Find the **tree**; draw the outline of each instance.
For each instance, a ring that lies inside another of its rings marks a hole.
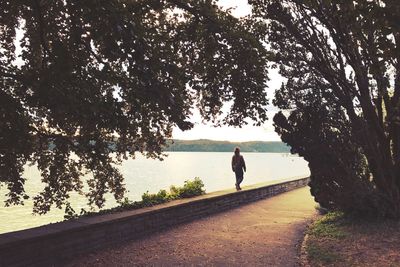
[[[289,112],[285,115],[282,111],[274,119],[276,130],[289,145],[309,162],[311,173],[311,190],[317,201],[328,207],[369,214],[396,217],[400,217],[400,38],[400,5],[395,0],[360,0],[356,1],[334,0],[263,0],[252,0],[255,19],[265,22],[267,41],[274,54],[274,61],[286,81],[276,95],[275,104]]]
[[[89,191],[87,195],[90,205],[103,206],[105,193],[110,192],[120,201],[125,193],[122,174],[112,165],[138,152],[154,158],[162,158],[162,150],[175,125],[185,131],[193,126],[189,119],[192,106],[196,105],[204,118],[217,124],[240,125],[250,118],[260,123],[266,119],[266,96],[264,90],[267,78],[266,64],[268,55],[256,35],[258,24],[245,19],[240,20],[221,10],[210,0],[89,0],[85,1],[71,0],[56,1],[38,0],[1,1],[0,2],[0,183],[8,187],[6,205],[21,204],[27,196],[24,190],[23,166],[29,162],[37,165],[45,185],[44,191],[34,197],[34,212],[45,213],[54,205],[60,208],[69,204],[69,194],[74,191],[83,193],[83,175],[90,172],[94,178],[88,180]],[[223,103],[231,104],[227,116],[221,116]]]

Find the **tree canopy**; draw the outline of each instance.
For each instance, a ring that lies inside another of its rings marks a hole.
[[[34,197],[34,212],[45,213],[54,205],[60,207],[67,205],[70,193],[74,191],[84,193],[83,175],[91,172],[92,178],[87,181],[89,189],[86,193],[90,205],[103,206],[105,193],[111,192],[117,200],[122,199],[125,190],[122,174],[112,165],[140,151],[150,157],[160,157],[167,138],[171,137],[172,127],[176,126],[185,131],[193,126],[189,119],[192,107],[196,105],[204,119],[218,124],[241,125],[249,118],[261,124],[266,118],[266,89],[267,73],[266,64],[269,56],[258,37],[260,23],[244,19],[238,19],[223,11],[212,0],[59,0],[55,1],[39,0],[0,1],[0,184],[8,188],[6,204],[22,204],[27,195],[24,190],[23,168],[26,163],[36,164],[41,174],[45,189]],[[227,114],[222,114],[222,105],[227,102],[231,108]]]
[[[311,190],[316,200],[326,207],[367,214],[394,217],[400,217],[400,22],[400,6],[396,0],[359,0],[355,1],[335,0],[252,0],[255,19],[265,22],[266,41],[274,54],[274,64],[286,80],[276,95],[274,102],[279,108],[287,110],[276,115],[274,119],[276,131],[281,135],[282,139],[309,162],[311,173]]]

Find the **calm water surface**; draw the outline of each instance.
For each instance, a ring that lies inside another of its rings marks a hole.
[[[183,185],[184,181],[199,176],[204,182],[206,191],[210,192],[234,187],[235,179],[230,164],[232,153],[218,152],[168,152],[169,156],[163,161],[147,159],[139,154],[135,160],[127,160],[119,167],[125,178],[126,187],[129,191],[126,196],[132,200],[140,200],[143,193],[147,191],[154,193],[162,189],[167,189],[172,185]],[[305,160],[299,157],[288,154],[270,153],[242,153],[245,159],[247,167],[247,172],[244,177],[243,186],[275,180],[280,180],[295,177],[304,177],[309,175],[309,169]],[[32,215],[32,202],[28,201],[24,206],[3,207],[5,189],[0,188],[0,233],[25,229],[63,220],[64,210],[54,209],[46,215]],[[24,175],[27,179],[26,190],[30,196],[40,191],[43,187],[40,181],[40,175],[35,167],[27,167]],[[79,212],[81,208],[87,208],[85,199],[78,195],[73,195],[71,201],[75,210]],[[106,209],[117,205],[109,195]]]

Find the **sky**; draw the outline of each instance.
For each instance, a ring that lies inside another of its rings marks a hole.
[[[173,138],[178,139],[190,140],[199,139],[206,139],[230,141],[234,142],[253,141],[279,141],[280,137],[275,133],[272,120],[273,116],[279,110],[275,107],[269,105],[268,110],[268,114],[269,120],[259,127],[248,125],[239,128],[224,126],[217,128],[210,124],[203,124],[200,117],[196,111],[191,120],[196,125],[190,130],[182,132],[179,128],[174,128],[173,133]],[[224,8],[234,8],[231,13],[235,16],[239,17],[247,15],[251,13],[251,8],[248,4],[247,0],[219,0],[219,5]],[[268,98],[271,100],[274,95],[274,91],[280,87],[283,80],[275,70],[270,70],[269,74],[270,80],[266,89]]]
[[[211,124],[202,124],[200,114],[194,110],[191,120],[195,125],[191,130],[182,132],[179,128],[175,127],[173,130],[173,138],[186,140],[203,139],[219,140],[236,142],[251,141],[280,141],[280,138],[274,131],[272,119],[274,114],[279,110],[271,105],[268,108],[268,112],[267,112],[269,120],[264,123],[264,125],[256,127],[250,124],[246,125],[241,128],[224,126],[216,128]],[[238,17],[245,16],[251,13],[251,8],[247,1],[248,0],[219,0],[218,3],[223,9],[233,8],[232,13],[233,15]],[[276,70],[269,70],[269,76],[270,80],[266,89],[268,98],[271,100],[274,95],[274,91],[280,87],[282,83],[282,79]],[[20,32],[20,35],[22,39],[22,32]],[[18,40],[21,39],[17,37]]]

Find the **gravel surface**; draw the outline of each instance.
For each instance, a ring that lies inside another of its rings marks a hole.
[[[66,266],[297,266],[298,262],[299,247],[306,227],[311,218],[316,214],[314,202],[307,186],[287,193],[236,208],[232,210],[214,215],[186,224],[180,225],[138,240],[122,243],[118,246],[82,256],[71,262]]]

